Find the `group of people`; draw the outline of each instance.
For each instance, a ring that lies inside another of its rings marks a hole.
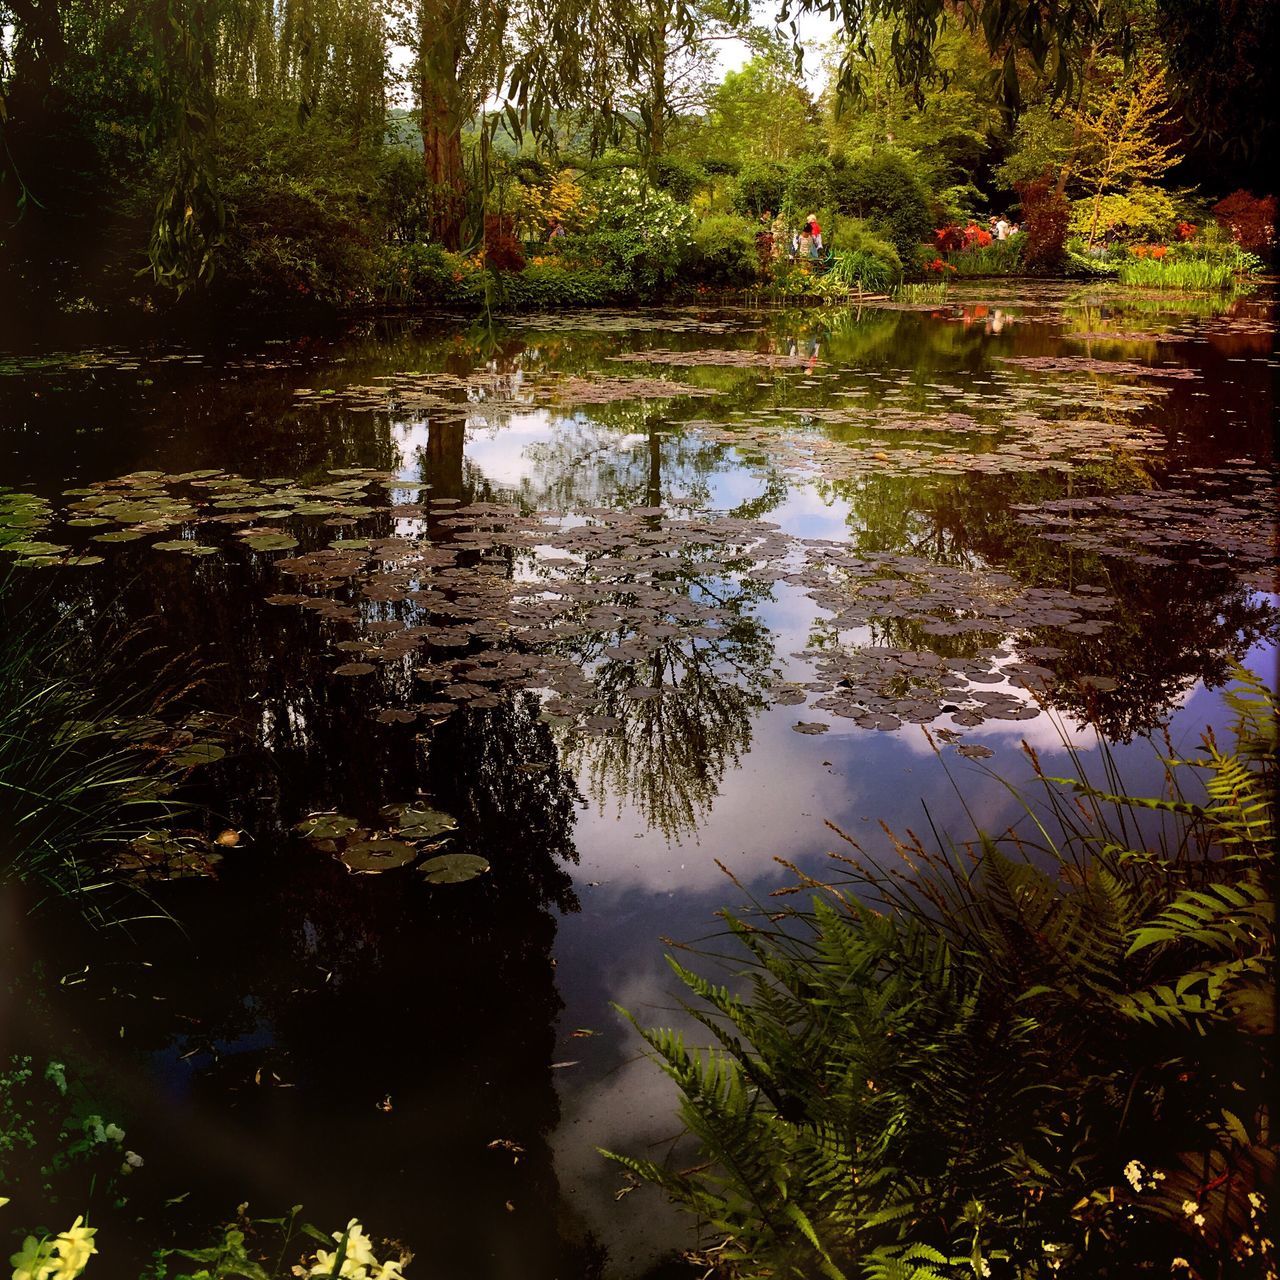
[[[990,233],[996,241],[1007,241],[1011,236],[1018,234],[1021,229],[1019,225],[1008,220],[1003,214],[997,217],[992,217],[990,221]]]
[[[780,213],[776,218],[771,210],[764,210],[760,220],[762,229],[757,235],[757,246],[763,263],[788,255],[792,261],[816,261],[822,257],[824,250],[822,231],[816,214],[809,213],[799,228],[788,228],[786,218]]]

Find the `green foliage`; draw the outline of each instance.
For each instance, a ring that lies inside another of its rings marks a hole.
[[[1237,285],[1240,273],[1228,262],[1170,256],[1163,259],[1131,258],[1120,262],[1116,274],[1121,283],[1136,287],[1181,289],[1195,291],[1217,291],[1231,289]]]
[[[598,307],[612,302],[627,291],[609,273],[601,269],[577,268],[555,263],[532,263],[507,281],[505,305],[511,309],[530,310],[548,310]]]
[[[283,1218],[250,1219],[244,1205],[235,1221],[225,1224],[217,1238],[207,1246],[190,1248],[168,1248],[157,1251],[155,1264],[139,1280],[290,1280],[294,1275],[331,1276],[351,1280],[402,1280],[402,1269],[412,1255],[389,1258],[382,1247],[377,1250],[386,1259],[380,1262],[374,1254],[374,1241],[364,1232],[361,1222],[353,1217],[344,1229],[327,1235],[313,1225],[301,1220],[302,1206],[297,1205]]]
[[[12,588],[0,581],[0,887],[15,880],[29,896],[32,910],[51,896],[67,898],[95,924],[117,921],[129,896],[108,868],[114,856],[145,833],[174,819],[179,807],[168,798],[184,770],[169,757],[178,745],[169,726],[155,718],[164,705],[159,692],[143,688],[126,697],[114,697],[94,685],[127,659],[119,645],[87,646],[70,617],[52,625],[40,612],[41,600],[20,609],[9,597]]]
[[[691,271],[695,278],[712,284],[734,286],[749,284],[759,273],[759,257],[756,246],[757,225],[737,214],[709,215],[694,226],[690,262]]]
[[[903,274],[902,262],[894,245],[876,235],[873,230],[859,220],[850,219],[842,222],[837,235],[832,237],[834,244],[830,266],[820,280],[821,292],[830,295],[852,291],[887,293],[900,284]]]
[[[1206,735],[1196,755],[1166,760],[1170,789],[1157,798],[1125,795],[1104,751],[1105,786],[1045,776],[1028,748],[1043,795],[1016,830],[944,849],[895,838],[889,865],[855,843],[821,882],[796,872],[813,905],[779,910],[777,900],[725,922],[748,966],[733,990],[670,961],[694,1001],[688,1011],[714,1037],[711,1048],[691,1048],[676,1031],[642,1031],[654,1057],[681,1090],[681,1119],[700,1151],[683,1170],[625,1156],[613,1158],[697,1215],[714,1250],[707,1259],[732,1277],[1063,1276],[1198,1273],[1260,1278],[1270,1273],[1266,1207],[1275,1165],[1269,1125],[1273,1066],[1275,695],[1241,671],[1231,748]]]
[[[703,168],[695,162],[669,154],[655,157],[650,165],[650,171],[655,185],[678,202],[687,204],[698,189],[706,183],[707,175]]]
[[[87,1208],[119,1207],[125,1200],[125,1182],[144,1162],[124,1145],[126,1133],[119,1125],[103,1118],[104,1103],[82,1074],[55,1060],[41,1064],[28,1055],[15,1055],[0,1063],[0,1183],[19,1213],[62,1215]],[[49,1230],[50,1221],[31,1219],[23,1227]]]
[[[1160,241],[1172,234],[1177,215],[1173,200],[1164,190],[1144,184],[1135,184],[1125,191],[1102,195],[1097,202],[1096,237],[1104,239],[1114,237],[1129,240]],[[1087,237],[1094,223],[1095,201],[1090,198],[1073,201],[1068,227],[1071,235]]]
[[[735,212],[752,219],[758,219],[767,211],[774,213],[781,211],[788,184],[788,172],[782,164],[772,161],[756,161],[743,164],[736,178],[732,201]]]
[[[594,224],[575,241],[574,250],[596,263],[619,282],[625,282],[630,292],[650,297],[675,279],[692,241],[691,230],[693,217],[688,207],[645,182],[634,171],[622,170],[614,176],[595,180],[590,191],[597,208]]]
[[[784,199],[782,208],[794,221],[799,222],[809,213],[827,208],[832,203],[833,185],[835,181],[835,172],[831,161],[823,156],[806,156],[795,161],[790,167],[786,183]]]
[[[742,161],[780,161],[809,149],[816,140],[812,103],[804,83],[796,75],[794,61],[788,50],[775,49],[753,58],[739,71],[729,71],[712,95],[708,129],[709,145]]]
[[[1017,274],[1022,268],[1022,253],[1027,237],[1021,234],[1003,241],[994,240],[988,246],[977,246],[947,254],[945,261],[955,270],[949,273],[957,276],[980,277]]]
[[[376,184],[377,158],[366,151],[341,145],[330,135],[318,130],[299,130],[287,114],[265,120],[261,111],[227,113],[221,133],[220,164],[228,175],[222,185],[228,227],[218,258],[223,294],[241,305],[304,303],[344,304],[366,299],[376,268],[376,247],[382,236],[366,215],[364,192]],[[400,222],[412,216],[410,209],[388,209],[388,214]],[[397,172],[397,181],[404,187],[403,171]]]
[[[925,187],[908,157],[896,150],[883,149],[852,161],[834,176],[832,193],[837,209],[875,224],[895,246],[901,259],[913,257],[915,247],[927,238],[934,225]]]

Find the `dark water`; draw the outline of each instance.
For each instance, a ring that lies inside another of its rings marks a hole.
[[[835,841],[824,820],[873,843],[877,824],[969,830],[948,771],[983,824],[1012,821],[1015,802],[972,761],[1024,778],[1023,739],[1063,768],[1065,741],[1089,753],[1101,732],[1139,784],[1158,777],[1144,734],[1167,721],[1176,744],[1223,717],[1214,692],[1236,660],[1273,674],[1275,309],[1269,292],[1230,303],[994,284],[933,308],[776,313],[673,311],[531,319],[493,333],[437,321],[373,323],[344,336],[225,346],[28,350],[16,339],[0,362],[0,484],[47,500],[0,558],[25,562],[10,588],[95,629],[146,623],[146,669],[195,686],[182,703],[196,742],[226,754],[192,771],[193,795],[211,810],[189,847],[226,826],[244,835],[208,875],[146,883],[171,918],[81,941],[27,921],[17,944],[40,997],[12,1002],[2,1048],[82,1054],[109,1072],[132,1123],[137,1202],[184,1224],[215,1221],[243,1201],[265,1214],[302,1202],[313,1221],[341,1226],[350,1215],[416,1249],[413,1277],[640,1276],[688,1233],[649,1191],[614,1199],[623,1182],[596,1147],[659,1155],[677,1131],[671,1096],[610,1002],[653,1022],[678,1017],[661,941],[714,935],[716,909],[743,899],[717,862],[758,893],[786,880],[778,856],[816,870]],[[353,875],[349,842],[317,846],[292,831],[310,813],[337,811],[372,834],[394,835],[386,805],[429,805],[457,822],[438,850],[483,857],[491,870],[465,883],[434,884],[413,868]],[[103,1272],[129,1249],[129,1226],[101,1235]]]

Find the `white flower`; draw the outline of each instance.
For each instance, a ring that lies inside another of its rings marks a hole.
[[[1137,1159],[1132,1159],[1125,1166],[1123,1171],[1126,1178],[1135,1191],[1143,1191],[1145,1169]]]
[[[1185,1216],[1192,1217],[1197,1214],[1200,1205],[1194,1200],[1188,1199],[1183,1201],[1181,1208]]]
[[[1190,1270],[1191,1265],[1188,1260],[1179,1256],[1171,1260],[1171,1270],[1176,1270],[1181,1269]]]

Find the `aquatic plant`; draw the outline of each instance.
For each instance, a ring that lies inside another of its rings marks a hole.
[[[939,304],[945,302],[948,296],[947,281],[900,284],[892,293],[893,301],[911,304]]]
[[[1227,290],[1237,287],[1242,274],[1248,274],[1248,267],[1226,260],[1211,261],[1200,258],[1173,257],[1151,253],[1120,263],[1117,277],[1121,284],[1130,286],[1208,291]],[[1240,254],[1242,260],[1249,255]],[[1158,250],[1166,246],[1154,246]]]
[[[723,915],[746,963],[744,995],[670,960],[695,1001],[688,1011],[715,1036],[711,1048],[692,1048],[676,1030],[642,1031],[657,1061],[680,1088],[682,1122],[700,1150],[683,1168],[614,1155],[630,1174],[656,1184],[700,1218],[710,1249],[701,1257],[724,1275],[907,1278],[1132,1274],[1275,1276],[1275,1256],[1266,1216],[1275,1161],[1270,1149],[1274,936],[1274,800],[1277,696],[1241,670],[1238,689],[1224,696],[1236,717],[1228,748],[1207,732],[1194,755],[1164,757],[1168,790],[1158,797],[1127,794],[1105,749],[1102,785],[1090,784],[1074,750],[1075,778],[1046,777],[1029,747],[1042,802],[1024,796],[1025,821],[998,836],[980,832],[961,845],[893,837],[894,862],[884,863],[837,830],[852,852],[833,854],[833,879],[824,883],[799,871],[784,895],[813,890],[811,906]]]
[[[100,924],[118,918],[126,892],[112,865],[134,844],[159,837],[161,828],[175,819],[181,809],[170,793],[187,770],[221,753],[222,749],[196,742],[193,731],[175,728],[155,718],[167,699],[155,689],[115,696],[94,685],[94,675],[104,676],[122,650],[109,644],[97,649],[77,632],[74,615],[64,612],[47,615],[53,603],[42,594],[20,607],[12,600],[10,587],[0,581],[0,835],[0,889],[9,881],[23,884],[35,907],[51,895],[72,898],[88,918]],[[182,860],[189,856],[185,847],[174,855]]]

